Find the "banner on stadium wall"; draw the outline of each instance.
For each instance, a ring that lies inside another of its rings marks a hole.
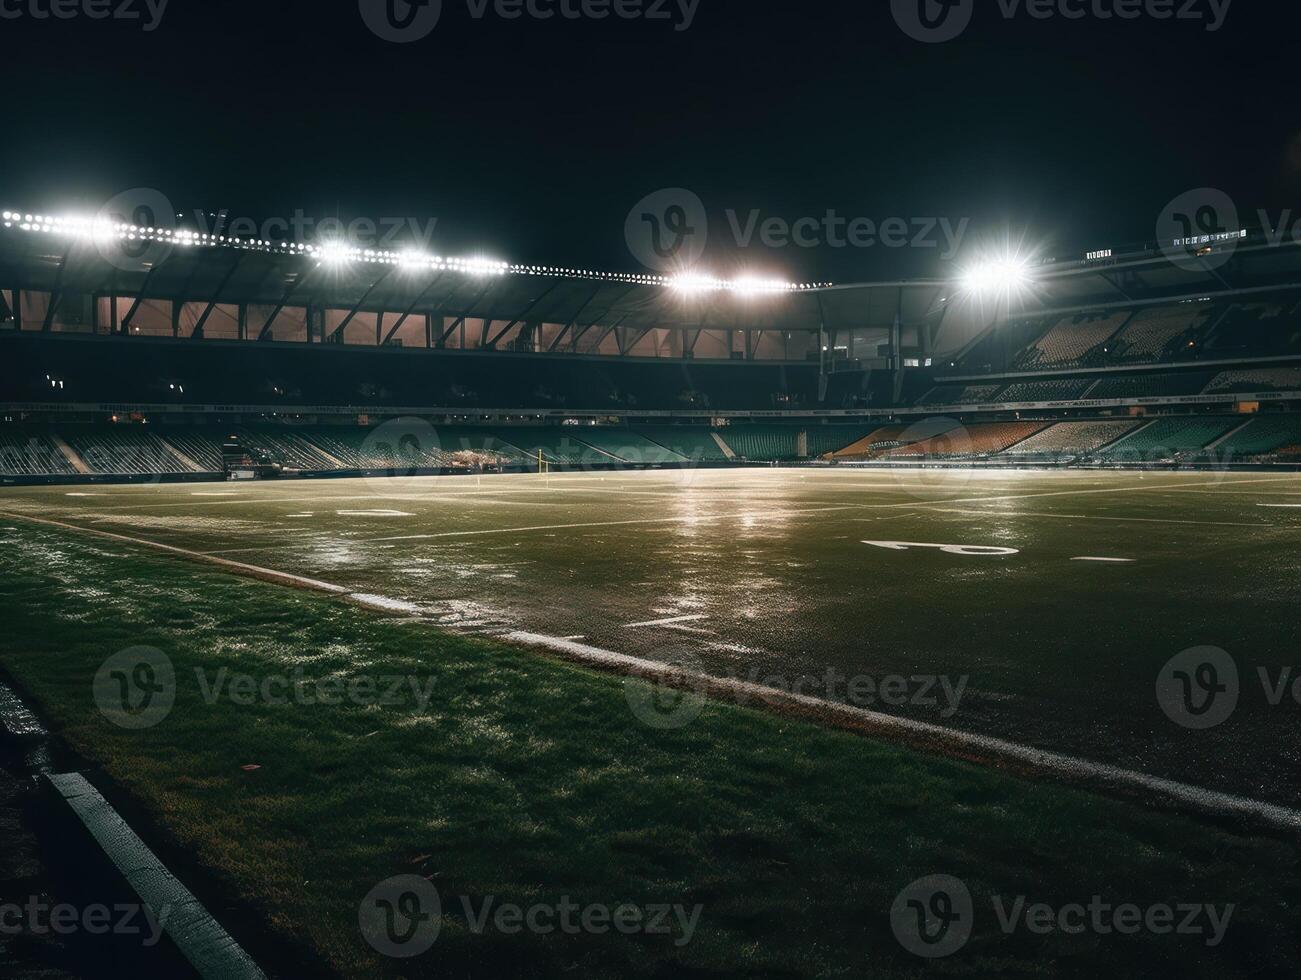
[[[809,418],[889,418],[905,415],[945,415],[1015,411],[1090,409],[1301,400],[1301,390],[1123,399],[935,405],[889,409],[799,410],[784,411],[760,410],[725,411],[720,414],[728,418],[772,419]],[[0,410],[11,412],[131,414],[138,413],[159,416],[219,414],[261,414],[283,417],[302,415],[327,415],[391,417],[405,415],[435,415],[464,416],[468,409],[431,406],[245,405],[192,405],[129,403],[72,403],[0,402]],[[526,409],[518,408],[473,408],[471,414],[488,416],[525,414],[551,420],[585,416],[618,417],[632,419],[695,418],[720,415],[719,410],[669,411],[590,409]]]

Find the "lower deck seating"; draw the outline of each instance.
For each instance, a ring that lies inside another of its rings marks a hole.
[[[927,419],[915,423],[887,425],[876,429],[857,441],[831,454],[831,459],[839,461],[863,461],[877,458],[892,450],[908,444],[925,441],[959,426],[958,421],[951,419]]]
[[[1072,421],[1059,423],[1033,435],[1004,452],[1003,456],[1028,461],[1034,460],[1053,461],[1071,460],[1090,455],[1106,445],[1115,441],[1137,428],[1142,423],[1130,420],[1117,421]]]
[[[1301,367],[1282,367],[1278,368],[1236,370],[1222,372],[1213,379],[1206,388],[1206,393],[1245,393],[1301,390]]]
[[[649,428],[638,427],[635,431],[640,435],[690,461],[703,462],[725,462],[728,458],[714,438],[710,430],[697,426],[664,426]]]
[[[44,432],[34,429],[5,425],[0,431],[0,475],[30,477],[53,475],[71,475],[76,473],[75,468]]]
[[[799,426],[772,426],[748,424],[737,424],[720,430],[721,437],[740,459],[755,461],[793,460],[798,458],[798,437],[801,430]]]
[[[195,463],[201,472],[221,472],[223,468],[221,441],[206,431],[183,429],[160,429],[157,434],[176,452]]]
[[[346,464],[310,441],[307,433],[296,432],[286,426],[278,430],[242,427],[236,432],[242,444],[261,451],[270,457],[277,460],[287,467],[309,471],[329,471],[347,468]]]
[[[574,466],[612,463],[615,457],[582,441],[580,437],[582,427],[540,426],[536,427],[496,428],[492,433],[506,444],[520,451],[527,461],[537,461],[539,456],[547,463]]]
[[[66,440],[92,474],[121,476],[138,475],[163,475],[196,472],[193,468],[181,460],[166,443],[151,432],[139,426],[100,427],[67,435]]]
[[[1288,447],[1301,442],[1301,416],[1284,415],[1280,416],[1260,416],[1253,418],[1242,428],[1230,434],[1226,439],[1215,446],[1213,455],[1217,461],[1243,460],[1247,461],[1261,457],[1273,456]]]
[[[893,449],[885,453],[883,458],[893,460],[922,459],[964,459],[988,457],[1004,452],[1045,428],[1050,423],[1034,421],[1030,422],[1008,422],[976,423],[955,428],[927,440]]]
[[[585,426],[576,428],[575,435],[585,444],[609,454],[616,459],[636,464],[657,465],[683,463],[688,458],[663,446],[630,429],[613,427]]]
[[[1169,462],[1183,455],[1201,450],[1240,424],[1240,420],[1220,417],[1158,419],[1103,450],[1097,457],[1105,461],[1131,464]]]
[[[807,434],[806,446],[808,458],[819,458],[839,451],[856,442],[876,427],[869,425],[824,425],[820,426],[810,425],[805,430]]]

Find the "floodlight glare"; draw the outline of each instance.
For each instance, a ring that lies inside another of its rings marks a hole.
[[[341,264],[348,259],[350,252],[346,246],[340,243],[335,242],[322,245],[318,251],[322,261],[328,264],[335,265]]]
[[[1030,282],[1029,266],[1026,262],[1013,258],[978,263],[964,272],[961,279],[963,287],[968,291],[982,293],[1013,293],[1024,289]]]

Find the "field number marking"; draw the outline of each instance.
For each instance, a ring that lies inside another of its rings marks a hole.
[[[1003,547],[923,543],[891,541],[863,541],[864,544],[889,550],[904,551],[915,548],[937,549],[945,553],[973,557],[994,557],[1015,555],[1020,553],[1019,549]]]

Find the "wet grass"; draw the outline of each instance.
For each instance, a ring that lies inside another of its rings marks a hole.
[[[214,876],[219,889],[251,906],[283,942],[309,946],[339,973],[351,976],[601,977],[1112,976],[1248,977],[1296,975],[1301,892],[1295,843],[1248,834],[1063,788],[1031,782],[737,707],[713,703],[685,727],[660,731],[637,720],[621,681],[491,642],[447,635],[424,624],[366,612],[323,597],[226,575],[177,559],[25,525],[0,532],[0,657],[70,747],[98,764]],[[1233,903],[1236,907],[1224,942],[1212,949],[1198,936],[1002,933],[989,902],[993,896],[1027,895],[1030,902]],[[702,906],[694,935],[559,934],[472,932],[463,901],[476,910],[488,895],[503,903]],[[963,951],[928,965],[902,949],[890,928],[890,903],[908,882],[936,872],[961,877],[976,897],[975,933]],[[412,873],[429,878],[442,896],[443,930],[432,950],[411,961],[384,960],[365,943],[357,925],[359,902],[383,878]],[[176,669],[176,704],[156,726],[140,730],[120,729],[95,708],[92,678],[107,656],[138,644],[156,647]],[[311,704],[204,695],[222,671],[263,681],[299,669],[306,678],[411,677],[431,698],[422,710],[408,686],[399,704]]]

